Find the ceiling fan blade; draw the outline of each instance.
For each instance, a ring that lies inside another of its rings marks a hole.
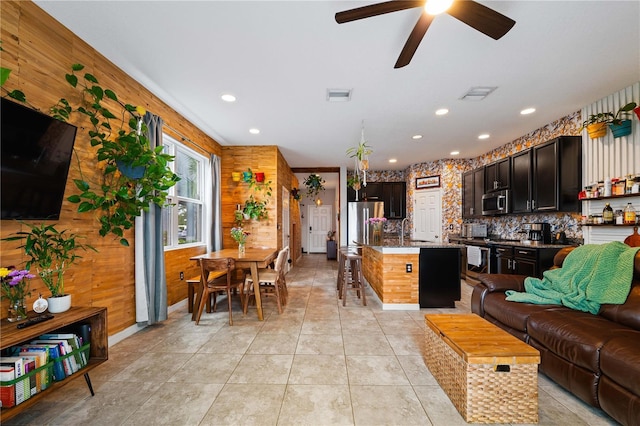
[[[399,56],[394,68],[400,68],[408,65],[427,31],[434,17],[424,12],[423,11],[407,40]]]
[[[446,12],[450,15],[475,29],[496,40],[500,39],[503,36],[515,25],[515,21],[510,18],[483,5],[472,0],[456,0]]]
[[[336,22],[340,24],[366,18],[416,7],[424,6],[425,0],[419,1],[387,1],[344,11],[336,13],[335,18]]]

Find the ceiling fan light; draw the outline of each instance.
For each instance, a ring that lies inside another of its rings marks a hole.
[[[449,9],[453,2],[453,0],[427,0],[424,7],[426,12],[431,15],[437,15],[442,13]]]

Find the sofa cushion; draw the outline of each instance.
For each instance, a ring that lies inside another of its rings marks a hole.
[[[510,290],[520,291],[524,291],[524,281],[526,276],[522,275],[502,274],[479,274],[478,277],[479,281],[487,287],[490,292]]]
[[[623,387],[639,396],[640,394],[640,332],[630,332],[613,338],[606,342],[601,350],[600,359],[600,363],[602,374],[607,376]]]
[[[536,312],[544,311],[550,308],[562,308],[558,305],[540,305],[525,303],[511,302],[505,300],[506,295],[501,291],[496,293],[490,293],[485,296],[484,305],[484,312],[511,328],[526,333],[527,331],[527,321],[530,315]]]
[[[621,305],[614,305],[608,304],[602,305],[599,315],[612,321],[623,324],[636,330],[640,331],[640,282],[635,281],[625,303]]]
[[[557,355],[570,362],[594,372],[599,372],[599,352],[606,342],[617,334],[631,331],[628,327],[612,322],[604,318],[584,312],[567,309],[552,309],[534,313],[529,316],[527,327],[528,334],[534,339]]]

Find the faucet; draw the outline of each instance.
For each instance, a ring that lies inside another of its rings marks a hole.
[[[406,221],[408,221],[409,218],[405,217],[402,221],[401,223],[400,236],[400,245],[404,245],[404,225]]]

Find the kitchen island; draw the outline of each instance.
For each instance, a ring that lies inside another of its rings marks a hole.
[[[454,307],[454,302],[460,299],[460,273],[461,251],[465,245],[457,244],[406,240],[402,242],[397,238],[385,238],[380,245],[363,245],[363,275],[379,299],[384,310],[418,310],[422,307]]]

